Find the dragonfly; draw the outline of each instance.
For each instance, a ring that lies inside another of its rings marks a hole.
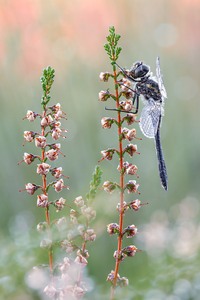
[[[128,88],[134,92],[133,101],[133,106],[135,103],[135,111],[131,113],[137,114],[139,109],[139,100],[141,95],[144,105],[144,106],[141,112],[139,125],[142,133],[145,137],[154,139],[158,163],[159,174],[162,186],[167,192],[168,188],[168,179],[166,166],[163,152],[161,144],[161,138],[160,133],[162,117],[164,116],[164,103],[167,96],[166,90],[163,82],[160,65],[160,60],[157,56],[156,63],[156,77],[151,72],[149,66],[140,61],[135,62],[129,71],[117,65],[127,79],[135,84],[134,89]]]

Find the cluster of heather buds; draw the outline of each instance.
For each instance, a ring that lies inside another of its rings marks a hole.
[[[41,81],[44,94],[42,98],[42,112],[38,113],[28,110],[25,119],[32,123],[39,121],[40,125],[40,132],[32,130],[24,131],[24,140],[29,143],[33,143],[40,153],[35,154],[25,152],[23,158],[22,162],[30,166],[34,163],[37,163],[35,170],[40,177],[40,184],[30,183],[25,184],[25,191],[29,194],[36,198],[36,205],[44,209],[45,215],[45,221],[37,223],[37,231],[43,236],[39,246],[48,251],[50,276],[50,283],[44,288],[44,292],[48,297],[56,299],[78,299],[82,297],[88,289],[83,281],[83,267],[87,266],[89,254],[86,248],[87,243],[96,239],[95,231],[90,227],[90,223],[96,216],[96,212],[92,207],[88,205],[89,195],[85,200],[80,196],[76,198],[71,205],[69,201],[62,197],[57,197],[53,200],[50,191],[52,190],[59,194],[64,189],[70,189],[64,182],[64,179],[69,177],[63,174],[63,170],[61,166],[55,166],[61,152],[61,144],[57,141],[61,138],[66,138],[64,134],[68,131],[61,127],[61,120],[66,119],[66,115],[63,111],[59,103],[49,107],[50,95],[50,90],[54,80],[54,70],[49,67],[43,71]],[[66,254],[62,262],[56,265],[53,261],[53,248],[60,247]],[[65,210],[70,208],[68,216],[64,216],[52,221],[50,217],[50,206],[59,212],[65,208]],[[92,191],[95,194],[97,183]],[[96,170],[98,179],[100,171]]]
[[[58,102],[56,105],[49,107],[45,106],[45,108],[41,114],[33,112],[28,110],[25,118],[31,122],[34,122],[38,117],[40,120],[41,133],[30,131],[24,131],[24,137],[25,141],[30,142],[34,142],[36,147],[41,149],[41,155],[35,155],[31,153],[24,153],[23,161],[28,165],[32,164],[36,160],[39,162],[36,169],[36,173],[42,176],[42,185],[37,185],[33,183],[28,183],[25,185],[25,189],[31,196],[39,189],[43,192],[37,196],[37,206],[45,208],[54,203],[49,201],[48,196],[48,191],[51,185],[56,192],[60,192],[64,188],[69,188],[64,184],[64,180],[60,177],[65,177],[62,173],[62,167],[53,167],[47,162],[57,160],[59,156],[61,147],[60,143],[55,144],[54,142],[52,143],[47,142],[49,135],[53,140],[57,140],[60,137],[66,138],[60,132],[66,132],[66,130],[60,128],[61,124],[60,120],[65,117],[66,114],[62,111],[61,106]],[[64,206],[64,202],[62,200],[62,205],[58,200],[55,203],[57,210],[61,210]],[[52,175],[54,179],[53,182],[47,183],[47,179],[48,173]]]
[[[142,205],[140,199],[133,200],[127,203],[125,200],[125,193],[132,194],[140,194],[138,189],[139,185],[136,180],[138,177],[138,167],[131,162],[125,160],[125,156],[133,157],[136,154],[140,154],[137,150],[137,145],[129,143],[136,140],[141,140],[137,135],[136,128],[128,128],[123,125],[129,126],[137,122],[135,113],[130,112],[134,109],[133,104],[134,90],[131,83],[127,78],[123,78],[123,68],[118,73],[117,70],[116,61],[121,50],[117,45],[120,36],[115,34],[115,30],[112,26],[110,29],[110,34],[107,38],[108,43],[104,45],[104,47],[110,58],[113,69],[113,73],[105,72],[106,73],[101,72],[99,77],[101,81],[107,82],[110,79],[114,81],[115,92],[108,90],[104,91],[102,90],[99,94],[99,100],[104,102],[110,100],[116,105],[112,108],[106,109],[118,112],[116,118],[104,117],[101,120],[101,125],[103,129],[112,129],[116,126],[118,137],[118,148],[110,148],[101,151],[102,158],[99,161],[107,160],[109,161],[113,159],[114,155],[117,155],[119,159],[119,164],[117,168],[120,178],[119,183],[107,180],[103,183],[103,189],[108,193],[113,193],[116,189],[120,191],[120,201],[117,205],[117,210],[119,214],[119,223],[111,223],[107,225],[107,232],[111,235],[118,235],[118,245],[117,249],[114,253],[115,263],[115,270],[109,274],[107,280],[111,282],[112,286],[111,299],[114,299],[114,290],[117,285],[124,286],[128,284],[128,280],[118,274],[119,266],[120,262],[127,257],[133,257],[138,250],[134,245],[130,245],[123,248],[123,237],[132,238],[137,234],[137,227],[133,224],[129,225],[125,228],[123,228],[123,219],[127,210],[138,211]],[[126,176],[132,176],[133,179],[126,180]],[[126,140],[129,144],[123,145]],[[118,78],[122,75],[121,79]]]

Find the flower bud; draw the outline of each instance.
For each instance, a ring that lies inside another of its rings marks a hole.
[[[56,103],[58,104],[51,106],[53,107],[50,107],[51,110],[56,113],[60,110],[61,110],[61,106],[60,103]]]
[[[80,197],[76,197],[74,201],[75,205],[78,207],[82,207],[84,205],[84,201],[82,197],[83,196],[78,196]]]
[[[136,136],[136,131],[134,128],[132,129],[127,132],[126,139],[130,140],[129,141],[133,140]]]
[[[33,122],[38,115],[38,114],[30,110],[28,110],[25,118],[29,120],[31,122]]]
[[[41,126],[46,127],[50,125],[53,121],[53,119],[51,115],[49,115],[44,117],[43,117],[41,121]]]
[[[99,78],[101,81],[108,82],[108,80],[111,75],[109,72],[101,72],[99,76]]]
[[[132,224],[133,225],[130,225],[124,229],[124,235],[126,232],[126,237],[129,238],[130,238],[136,235],[137,231],[137,230],[136,226]]]
[[[58,192],[62,191],[62,190],[65,186],[64,187],[64,183],[63,179],[58,180],[54,185],[54,188],[56,192]]]
[[[110,181],[106,181],[103,183],[103,187],[104,191],[109,192],[107,193],[112,193],[116,188],[116,184]]]
[[[43,207],[44,208],[48,206],[48,196],[44,194],[40,194],[42,195],[38,195],[37,198],[37,206],[39,207]]]
[[[88,264],[88,263],[87,259],[83,256],[82,255],[78,255],[75,259],[74,262],[80,264],[84,267]]]
[[[58,151],[53,149],[48,150],[46,153],[45,152],[47,158],[51,161],[53,161],[57,159],[58,157]]]
[[[136,253],[138,249],[133,245],[129,245],[131,246],[128,246],[122,249],[122,253],[126,255],[126,256],[133,257]]]
[[[112,160],[113,156],[113,155],[115,151],[114,149],[106,149],[108,150],[103,150],[101,151],[102,157],[102,161],[103,159]]]
[[[113,270],[108,274],[107,279],[107,281],[111,281],[109,282],[113,283],[115,277],[115,273]],[[117,276],[117,282],[120,278],[120,276],[118,273]]]
[[[119,234],[119,225],[116,223],[111,223],[107,225],[107,232],[111,235],[115,234]]]
[[[32,195],[36,192],[35,191],[40,187],[36,185],[31,183],[27,183],[25,186],[25,188],[28,194]]]
[[[129,144],[125,147],[124,152],[127,152],[132,158],[133,154],[137,153],[135,154],[139,154],[141,153],[137,152],[137,145]]]
[[[24,139],[28,142],[32,142],[34,139],[36,135],[36,133],[32,131],[24,131]]]
[[[96,239],[96,235],[94,231],[94,229],[90,228],[92,229],[87,229],[84,234],[84,237],[85,241],[94,241]]]
[[[128,191],[128,193],[134,193],[138,192],[139,194],[138,190],[139,184],[137,184],[135,180],[129,180],[127,184],[126,183],[126,187]]]
[[[105,129],[110,129],[115,120],[115,119],[107,117],[103,117],[101,120],[101,126]]]
[[[114,258],[119,261],[123,261],[125,257],[125,256],[123,252],[119,251],[116,250],[113,255]]]
[[[37,174],[44,175],[46,175],[48,173],[51,166],[49,164],[45,163],[40,163],[42,164],[38,164],[37,167]]]
[[[38,222],[37,229],[38,232],[43,232],[47,229],[48,225],[47,222],[40,222],[39,224]]]
[[[121,109],[127,111],[127,112],[131,111],[133,107],[132,102],[132,100],[129,100],[125,101],[121,101],[120,104]]]
[[[46,146],[46,138],[43,136],[39,136],[35,138],[35,146],[41,148],[45,148]]]
[[[137,121],[136,120],[136,115],[135,115],[131,113],[128,114],[123,118],[124,119],[122,120],[127,122],[127,125],[131,125],[135,122],[139,122]]]
[[[99,100],[102,101],[107,101],[108,98],[110,98],[110,93],[107,89],[107,91],[103,91],[103,90],[99,92]]]
[[[33,162],[36,157],[35,155],[27,153],[24,153],[23,159],[25,163],[29,165]]]
[[[135,200],[130,202],[129,207],[135,211],[138,211],[141,206],[141,201],[138,199]]]
[[[118,212],[124,211],[123,212],[123,213],[127,210],[128,210],[129,207],[128,206],[126,202],[124,200],[123,202],[123,206],[121,210],[121,203],[118,203],[116,208]]]
[[[132,85],[132,83],[127,78],[123,78],[120,83],[120,87],[122,92],[126,92],[131,90],[130,89]]]
[[[57,127],[53,129],[52,132],[52,137],[54,140],[58,140],[60,137],[62,133],[62,130],[58,127]]]
[[[60,211],[65,207],[66,199],[65,199],[61,197],[60,199],[56,200],[54,204],[57,209],[56,212]]]
[[[54,168],[50,170],[50,171],[52,175],[53,176],[58,179],[59,178],[62,176],[62,167],[56,167],[58,168]]]
[[[135,175],[137,173],[138,169],[136,165],[129,164],[129,166],[127,166],[126,170],[126,174],[129,175]]]

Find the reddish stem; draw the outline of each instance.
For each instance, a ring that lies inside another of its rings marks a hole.
[[[45,213],[46,221],[48,225],[48,234],[50,239],[51,239],[50,224],[50,220],[49,207],[47,204],[47,207],[45,209]],[[52,247],[50,247],[49,252],[49,266],[51,274],[53,273],[53,252]],[[43,175],[42,178],[43,188],[43,192],[46,196],[47,194],[47,184],[46,175]],[[45,159],[45,149],[42,149],[41,155],[41,159],[43,163]],[[41,126],[41,131],[42,136],[45,136],[45,130],[44,126]],[[46,113],[46,112],[44,109],[42,117],[45,117]]]
[[[122,172],[120,172],[120,190],[121,188],[120,197],[120,207],[119,222],[119,226],[118,245],[118,254],[121,253],[122,247],[123,227],[123,219],[124,215],[123,213],[124,193],[124,176]],[[121,114],[119,110],[118,112],[118,127],[119,147],[119,160],[120,170],[124,169],[123,168],[123,146],[121,138],[120,138],[122,133],[121,120]],[[114,291],[116,287],[119,268],[120,262],[120,258],[116,258],[115,268],[114,273],[113,285],[111,291],[111,299],[114,299]],[[115,68],[114,70],[114,80],[115,84],[116,102],[116,108],[119,109],[119,95],[117,81],[117,76]]]

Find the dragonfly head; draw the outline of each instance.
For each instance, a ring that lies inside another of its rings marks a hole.
[[[141,78],[145,77],[150,71],[150,67],[146,65],[142,62],[138,61],[139,62],[134,63],[132,67],[131,68],[128,73],[129,73],[128,75],[134,79]]]

